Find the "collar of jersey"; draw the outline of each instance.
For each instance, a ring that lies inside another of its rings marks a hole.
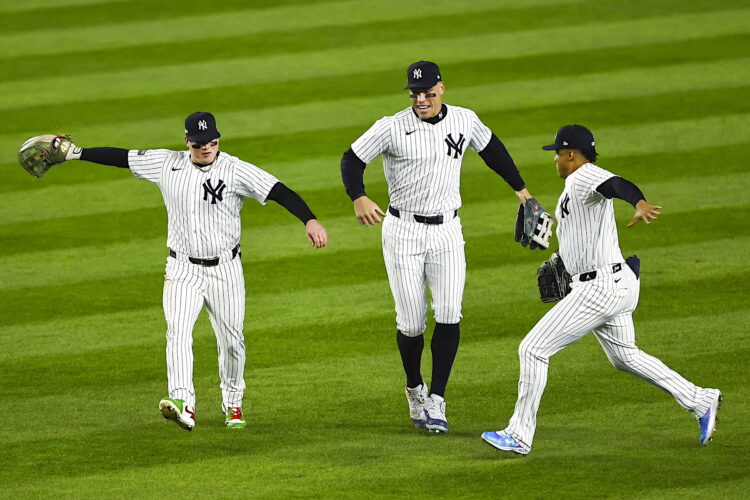
[[[218,151],[216,156],[214,160],[211,163],[207,164],[199,164],[191,161],[192,165],[200,170],[204,172],[208,171],[211,167],[213,167],[217,160],[218,160],[220,153],[220,151]]]
[[[415,117],[420,121],[432,124],[436,124],[443,120],[447,115],[448,110],[446,104],[443,103],[441,107],[441,111],[436,115],[430,118],[424,119],[420,119],[413,107],[411,109]]]

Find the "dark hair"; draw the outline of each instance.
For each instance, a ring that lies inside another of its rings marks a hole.
[[[592,163],[595,163],[597,159],[598,155],[594,147],[591,148],[583,149],[580,150],[582,155],[588,160]]]

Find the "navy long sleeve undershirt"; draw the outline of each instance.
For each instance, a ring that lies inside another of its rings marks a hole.
[[[618,198],[628,202],[635,207],[637,203],[641,200],[645,201],[645,197],[641,191],[636,185],[629,181],[620,177],[615,176],[600,184],[596,189],[599,193],[609,199],[614,198]]]

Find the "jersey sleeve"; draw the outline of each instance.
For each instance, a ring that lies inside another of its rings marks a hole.
[[[391,142],[391,129],[392,117],[384,117],[377,121],[361,136],[351,145],[351,148],[358,158],[367,164],[390,148]]]
[[[238,194],[243,197],[253,198],[263,205],[265,205],[269,194],[274,185],[280,181],[271,174],[250,163],[240,160],[236,160],[235,165],[235,181],[237,185],[236,189]]]
[[[489,143],[492,136],[492,132],[479,118],[473,111],[469,113],[472,121],[472,136],[469,145],[474,151],[479,152],[483,151]]]
[[[578,174],[575,178],[575,189],[580,199],[587,205],[594,205],[607,200],[606,197],[596,190],[599,185],[616,175],[591,163],[577,171]]]
[[[128,165],[133,174],[136,178],[148,180],[157,184],[161,182],[163,168],[165,164],[173,154],[173,151],[162,149],[157,149],[153,150],[130,150],[128,153]]]

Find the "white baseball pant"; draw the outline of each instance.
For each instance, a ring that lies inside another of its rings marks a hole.
[[[167,327],[167,339],[166,354],[169,397],[182,399],[195,408],[195,392],[193,382],[192,330],[199,314],[205,303],[217,340],[219,377],[224,407],[242,407],[245,384],[244,380],[245,348],[243,333],[245,309],[245,288],[241,261],[239,256],[212,267],[197,265],[170,257],[167,262],[163,296],[163,305]]]
[[[528,446],[532,445],[536,427],[536,416],[547,381],[549,357],[583,337],[592,330],[604,350],[610,362],[617,368],[635,375],[671,394],[682,407],[699,416],[705,412],[715,398],[715,390],[697,387],[658,359],[643,352],[635,345],[635,331],[631,315],[638,303],[640,283],[628,266],[622,262],[615,273],[611,265],[598,269],[596,278],[582,283],[577,275],[571,284],[572,292],[548,311],[526,336],[519,346],[520,370],[518,397],[513,415],[507,429],[512,436]]]
[[[385,266],[395,303],[397,327],[404,335],[414,337],[422,334],[426,328],[427,297],[425,285],[429,284],[432,297],[432,305],[436,322],[450,324],[459,323],[461,318],[461,306],[466,274],[464,243],[460,218],[452,213],[446,215],[446,223],[435,225],[429,225],[415,221],[410,213],[402,212],[400,218],[390,214],[385,217],[382,227],[382,243]]]

